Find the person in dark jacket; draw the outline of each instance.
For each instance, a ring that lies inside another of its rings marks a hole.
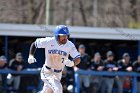
[[[15,59],[12,59],[9,63],[9,67],[8,68],[15,71],[19,72],[24,69],[24,64],[22,55],[19,51],[19,53],[17,53]],[[11,85],[13,81],[12,93],[18,93],[18,91],[19,89],[21,76],[18,74],[13,74],[9,73],[7,77],[7,84],[10,85]]]
[[[131,60],[130,62],[130,57],[129,53],[124,53],[122,57],[122,59],[117,62],[118,66],[118,71],[132,72],[131,71],[133,70]],[[129,81],[130,83],[129,79],[130,81],[130,77],[126,76],[117,76],[115,79],[117,87],[118,87],[118,93],[123,93],[123,89],[124,85],[123,87],[125,81],[127,80],[127,83]]]
[[[118,70],[121,71],[128,71],[126,72],[131,71],[133,70],[131,61],[130,60],[130,55],[128,53],[124,53],[123,55],[123,59],[118,61]]]
[[[74,66],[74,71],[83,70],[89,70],[90,68],[90,56],[86,53],[85,52],[85,48],[86,48],[82,43],[80,46],[79,44],[78,50],[80,54],[80,58],[81,60],[80,64],[78,64],[75,68]],[[90,86],[90,76],[88,75],[80,75],[80,85],[82,93],[85,93],[85,91],[88,91]]]
[[[107,58],[104,62],[104,71],[113,72],[113,71],[117,71],[118,70],[116,62],[114,60],[114,55],[112,51],[108,51],[107,54]],[[102,78],[104,78],[103,82],[105,83],[103,85],[102,83],[102,88],[101,93],[112,93],[113,86],[114,84],[114,80],[115,76],[105,76]]]
[[[1,56],[0,57],[0,70],[3,69],[1,70],[6,69],[7,65],[7,58],[3,55]],[[0,87],[4,87],[6,83],[6,74],[0,74]],[[0,89],[0,93],[4,92],[5,91],[1,91]]]
[[[99,52],[97,52],[93,55],[95,56],[91,59],[91,63],[90,68],[92,71],[102,71],[104,67],[103,66],[103,62],[101,58],[101,56]],[[91,81],[93,92],[94,93],[99,93],[99,92],[101,85],[102,80],[102,76],[91,76]]]
[[[137,59],[133,64],[133,70],[138,73],[140,73],[140,54]],[[140,93],[140,77],[138,77],[137,80],[137,93]]]
[[[0,69],[4,69],[7,65],[7,58],[4,56],[0,56]]]

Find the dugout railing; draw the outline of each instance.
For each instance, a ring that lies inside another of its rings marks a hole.
[[[41,90],[41,87],[42,87],[42,80],[40,79],[40,68],[37,69],[24,69],[24,70],[18,72],[10,69],[0,69],[0,75],[8,75],[10,72],[11,74],[20,74],[20,75],[38,75],[38,76],[40,80],[39,80],[39,83],[37,87],[34,88],[38,91]],[[7,90],[7,85],[5,83],[4,86],[0,87],[0,90]],[[33,89],[34,86],[29,86],[28,88],[30,89]],[[1,88],[3,88],[1,89]],[[6,83],[6,82],[5,82]]]
[[[80,93],[80,82],[79,84],[80,80],[80,76],[79,78],[80,75],[84,75],[99,76],[131,76],[132,78],[132,93],[137,93],[137,77],[139,76],[140,78],[140,74],[135,72],[114,72],[100,71],[92,71],[78,70],[79,71],[75,72],[75,93]]]
[[[140,74],[135,72],[114,72],[100,71],[90,71],[80,70],[76,72],[75,73],[75,93],[80,93],[80,85],[79,81],[80,83],[80,77],[78,76],[82,75],[86,75],[99,76],[104,76],[102,75],[109,76],[131,76],[132,78],[132,93],[137,93],[137,79],[138,75],[140,78]],[[0,74],[6,74],[10,73],[17,74],[26,75],[24,74],[29,75],[39,75],[40,73],[40,69],[26,69],[20,72],[17,72],[12,70],[6,69],[6,70],[4,69],[2,70],[0,70]],[[42,81],[40,79],[39,85],[37,89],[38,90],[42,89],[41,88]]]

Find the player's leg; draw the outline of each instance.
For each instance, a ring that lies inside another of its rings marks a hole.
[[[50,71],[44,67],[43,67],[41,71],[41,79],[42,79],[44,83],[48,84],[48,85],[53,91],[53,93],[62,93],[62,86],[60,82],[60,81],[62,74],[63,73],[54,73]]]
[[[40,73],[42,81],[44,82],[44,85],[42,91],[39,93],[53,93],[53,91],[49,84],[48,80],[46,79],[51,77],[51,72],[44,67],[42,67],[41,73]]]
[[[61,85],[60,81],[57,80],[53,78],[49,78],[51,79],[47,79],[43,80],[45,84],[46,83],[49,87],[50,88],[53,90],[53,93],[63,93],[62,85]],[[46,89],[49,89],[45,87],[44,89],[48,90]]]
[[[43,75],[42,78],[43,82],[47,84],[53,91],[53,93],[62,93],[62,86],[60,82],[61,73],[57,74],[53,73],[49,75],[45,74],[41,74]]]
[[[62,72],[58,73],[54,73],[54,82],[53,86],[56,87],[52,90],[54,90],[54,93],[59,93],[57,92],[62,93],[63,93],[63,89],[62,85],[60,81],[62,77]]]
[[[39,93],[53,93],[53,90],[49,87],[47,83],[44,82],[44,85],[42,91]]]
[[[54,80],[53,89],[54,93],[63,93],[63,89],[61,84],[60,81],[56,80]]]

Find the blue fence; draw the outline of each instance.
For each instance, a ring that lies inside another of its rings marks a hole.
[[[0,74],[6,74],[10,73],[14,74],[27,75],[38,75],[39,77],[40,78],[40,68],[38,69],[26,69],[19,72],[8,69],[2,69],[0,70]],[[37,91],[40,91],[42,87],[42,80],[40,79],[39,86],[37,87]],[[7,85],[3,86],[3,87],[7,87],[5,86]],[[31,85],[31,87],[32,87],[32,86]]]
[[[139,76],[140,78],[140,74],[135,72],[112,72],[100,71],[102,72],[96,71],[90,71],[80,70],[76,72],[75,75],[75,85],[76,83],[75,88],[75,93],[81,93],[79,92],[80,90],[80,82],[79,84],[80,80],[80,77],[78,76],[83,75],[88,75],[103,76],[103,75],[110,76],[131,76],[132,78],[132,85],[133,83],[132,87],[133,85],[132,89],[132,93],[137,93],[137,77]],[[39,75],[40,73],[40,69],[26,69],[22,71],[18,72],[11,70],[7,69],[5,70],[0,70],[0,74],[6,74],[10,73],[19,74],[24,74],[22,75],[26,74],[27,76],[27,74],[32,75]],[[42,81],[40,79],[40,85],[38,86],[38,90],[42,89],[41,88]]]
[[[80,77],[78,76],[83,75],[90,75],[94,76],[92,75],[99,76],[104,76],[102,75],[109,76],[131,76],[132,78],[132,87],[133,85],[132,89],[132,93],[137,93],[137,77],[140,76],[140,74],[135,72],[114,72],[100,71],[102,72],[96,71],[90,71],[80,70],[76,72],[75,75],[75,85],[76,83],[75,88],[75,93],[80,93],[80,82],[79,84],[80,80]]]
[[[6,74],[10,73],[15,74],[19,74],[23,75],[21,74],[25,75],[23,74],[35,75],[40,74],[40,68],[38,69],[26,69],[18,72],[13,70],[7,69],[2,69],[0,70],[0,74]]]

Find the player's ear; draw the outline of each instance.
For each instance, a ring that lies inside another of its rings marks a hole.
[[[60,39],[60,36],[58,34],[58,39]]]

